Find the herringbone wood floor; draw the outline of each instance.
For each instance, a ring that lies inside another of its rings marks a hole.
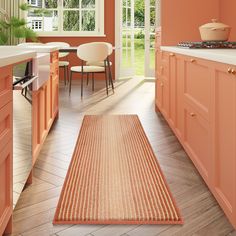
[[[82,101],[80,97],[80,88],[78,83],[74,84],[71,97],[68,96],[68,89],[61,83],[60,94],[60,115],[58,120],[55,124],[47,139],[43,149],[34,169],[34,180],[33,184],[25,189],[20,198],[13,215],[13,234],[25,236],[44,236],[49,235],[68,236],[72,235],[79,236],[87,235],[92,236],[136,236],[175,235],[219,235],[236,236],[235,232],[188,157],[163,118],[160,114],[155,113],[154,104],[154,82],[146,81],[136,78],[130,80],[120,81],[116,83],[116,87],[115,94],[107,97],[104,88],[104,81],[96,82],[96,92],[91,94],[91,84],[87,89]],[[141,121],[154,150],[174,196],[185,220],[185,224],[181,226],[157,225],[123,225],[125,226],[109,225],[53,226],[52,221],[59,196],[79,131],[82,119],[85,114],[135,114],[139,115]]]

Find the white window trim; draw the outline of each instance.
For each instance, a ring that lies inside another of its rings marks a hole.
[[[104,8],[105,8],[104,4],[104,0],[97,0],[98,2],[98,6],[97,4],[98,9],[94,9],[100,13],[98,14],[96,14],[96,22],[95,20],[97,31],[60,31],[60,27],[62,30],[62,26],[60,26],[60,24],[64,24],[62,23],[64,22],[60,21],[59,26],[59,31],[50,31],[52,32],[46,31],[36,31],[38,36],[41,37],[50,37],[52,36],[59,37],[61,36],[66,37],[106,37],[105,33],[104,35],[105,26],[104,28],[105,13]],[[62,12],[62,8],[63,0],[58,0],[58,15],[60,11],[61,12]]]
[[[35,0],[35,4],[32,4],[32,0],[30,0],[30,2],[31,6],[36,7],[38,6],[38,0]]]

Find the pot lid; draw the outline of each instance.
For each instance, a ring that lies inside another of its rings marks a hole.
[[[223,23],[218,22],[218,20],[216,19],[212,19],[212,22],[210,23],[205,24],[199,27],[202,28],[213,28],[217,29],[220,28],[218,29],[225,28],[229,28],[231,27]]]

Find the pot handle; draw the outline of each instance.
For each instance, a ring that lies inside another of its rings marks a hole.
[[[211,28],[212,31],[221,30],[221,31],[225,31],[227,29],[225,28]]]

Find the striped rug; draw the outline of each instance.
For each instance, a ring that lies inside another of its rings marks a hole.
[[[82,125],[73,156],[64,184],[54,218],[54,224],[183,224],[182,220],[173,198],[169,190],[156,158],[154,154],[137,115],[115,115],[113,116],[85,116]]]

